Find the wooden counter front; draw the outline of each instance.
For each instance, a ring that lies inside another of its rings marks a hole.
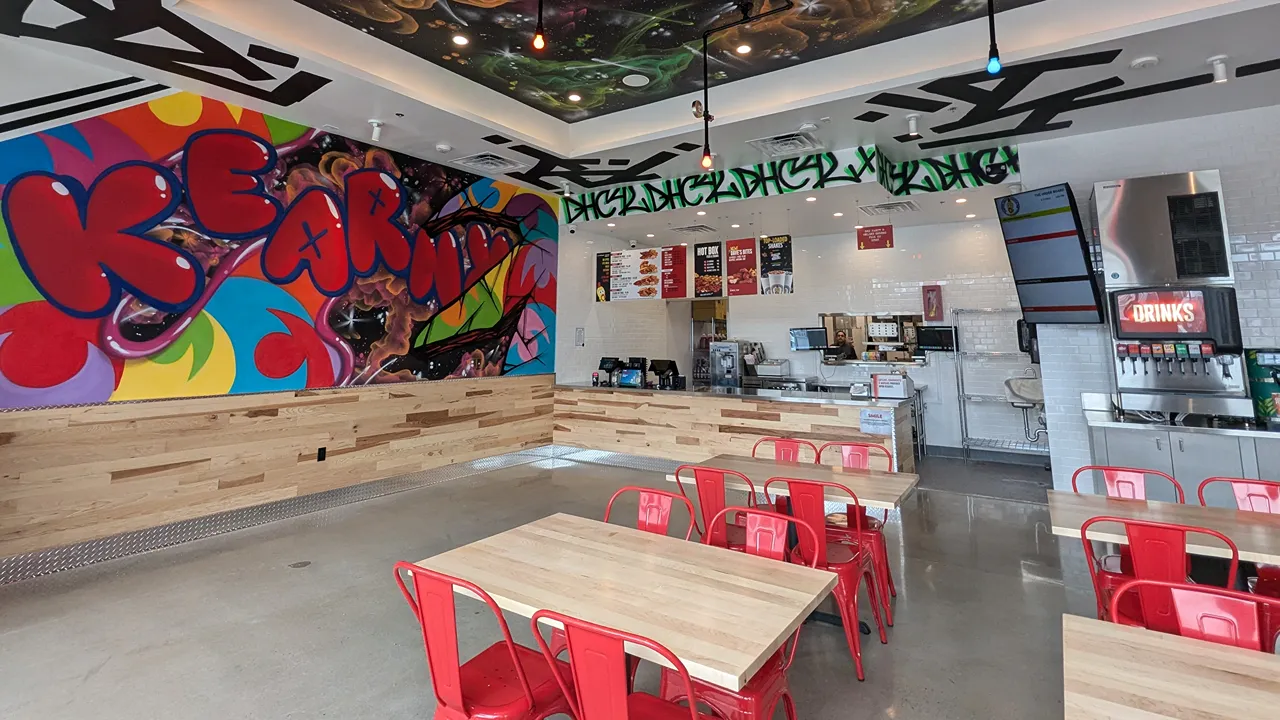
[[[50,548],[211,514],[548,444],[551,440],[552,375],[373,385],[362,387],[97,405],[0,413],[0,557]],[[326,448],[326,458],[319,462],[316,450]]]
[[[901,471],[914,472],[910,403],[906,400],[893,407],[895,436],[874,435],[861,432],[861,411],[868,406],[886,410],[890,403],[825,403],[790,401],[783,399],[696,393],[557,386],[555,390],[554,442],[560,445],[693,462],[699,462],[720,454],[750,456],[753,444],[762,437],[779,436],[809,440],[817,445],[832,441],[854,441],[881,444],[894,453]],[[873,462],[873,467],[880,468],[884,461]]]

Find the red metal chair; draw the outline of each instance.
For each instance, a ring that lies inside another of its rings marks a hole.
[[[650,488],[635,486],[627,486],[618,490],[609,500],[603,521],[608,523],[614,502],[623,494],[634,492],[639,493],[639,505],[637,523],[637,529],[655,534],[666,535],[669,527],[673,503],[680,500],[689,512],[689,522],[685,539],[690,540],[696,521],[696,514],[692,503],[685,495]]]
[[[1280,482],[1239,478],[1221,477],[1211,477],[1202,482],[1197,489],[1197,495],[1201,506],[1206,505],[1204,493],[1206,486],[1216,482],[1225,482],[1231,485],[1238,510],[1274,514],[1280,514]],[[1280,566],[1261,564],[1257,566],[1258,576],[1253,591],[1261,595],[1280,598]]]
[[[646,648],[665,660],[687,686],[691,681],[688,671],[682,662],[665,647],[649,639],[547,610],[539,610],[533,615],[531,623],[534,636],[565,697],[569,698],[569,705],[576,720],[679,720],[686,717],[690,720],[713,720],[709,716],[699,713],[693,705],[685,707],[650,694],[630,691],[628,680],[630,670],[624,643]],[[566,675],[564,663],[557,660],[540,632],[539,623],[542,619],[559,623],[568,639],[571,679]]]
[[[548,666],[534,649],[514,643],[501,611],[491,597],[476,584],[401,561],[395,564],[396,581],[419,622],[424,640],[432,685],[438,705],[434,718],[442,720],[538,720],[571,711],[563,689],[564,685],[554,668],[568,672],[567,664],[557,661]],[[503,638],[464,663],[459,661],[454,586],[465,588],[488,605],[498,622]],[[401,570],[412,576],[413,592],[408,589]]]
[[[1171,476],[1161,471],[1146,469],[1110,466],[1088,465],[1081,467],[1074,472],[1071,479],[1073,492],[1079,493],[1077,479],[1083,472],[1102,472],[1108,498],[1146,500],[1146,476],[1157,476],[1163,478],[1173,485],[1178,504],[1186,503],[1182,486]]]
[[[806,447],[813,453],[816,461],[818,454],[816,446],[811,442],[799,439],[776,437],[764,437],[757,441],[752,447],[752,458],[757,457],[757,450],[762,444],[772,443],[774,447],[774,460],[778,462],[801,462],[801,448]]]
[[[743,482],[749,488],[747,502],[749,507],[755,507],[756,488],[748,477],[739,472],[706,466],[687,464],[676,468],[675,475],[680,494],[687,498],[687,494],[681,478],[682,473],[689,471],[693,472],[695,486],[697,491],[701,522],[695,517],[694,521],[700,535],[705,540],[709,533],[726,538],[730,549],[741,550],[745,544],[745,533],[742,524],[737,522],[737,518],[726,518],[722,524],[707,523],[706,520],[717,516],[722,509],[727,506],[725,476],[732,476]]]
[[[879,591],[885,613],[886,624],[894,626],[891,597],[897,597],[896,589],[888,559],[887,545],[883,532],[884,521],[870,516],[865,507],[860,509],[864,519],[864,535],[869,541],[877,567],[877,576],[880,583]],[[839,448],[841,455],[841,466],[847,469],[865,470],[870,469],[871,458],[875,455],[883,455],[889,472],[895,472],[895,464],[891,453],[883,445],[858,442],[828,442],[818,448],[817,463],[822,464],[823,453],[829,448]],[[842,527],[828,523],[827,528],[828,537],[851,537],[847,525]],[[856,510],[852,507],[846,507],[846,518],[851,517]],[[889,516],[886,510],[885,519]]]
[[[831,539],[823,533],[816,545],[801,535],[799,546],[800,556],[818,568],[837,573],[838,581],[834,594],[848,644],[855,663],[858,679],[865,680],[861,655],[858,610],[858,590],[864,579],[868,581],[867,588],[881,642],[887,644],[887,637],[881,616],[875,565],[868,541],[864,536],[860,512],[851,513],[853,520],[852,541]],[[857,497],[848,487],[832,482],[803,480],[783,477],[773,477],[764,486],[765,497],[769,498],[769,488],[776,483],[785,483],[788,489],[789,505],[792,516],[816,529],[826,526],[826,488],[836,489],[850,497],[848,504],[858,510],[862,509]]]
[[[1119,607],[1129,593],[1137,593],[1140,598],[1144,590],[1159,590],[1167,595],[1171,600],[1175,621],[1171,628],[1149,628],[1183,636],[1263,652],[1274,653],[1280,629],[1273,620],[1280,617],[1280,599],[1267,597],[1216,587],[1147,580],[1133,580],[1117,589],[1111,601],[1111,611],[1113,615],[1119,612]]]
[[[725,720],[771,720],[780,701],[789,720],[797,720],[786,674],[793,661],[800,631],[798,627],[791,640],[790,650],[780,648],[747,683],[741,690],[735,691],[698,681],[693,682],[694,701],[704,702]],[[724,508],[718,515],[738,513],[745,517],[746,537],[745,552],[762,557],[784,561],[788,561],[788,528],[792,523],[811,546],[816,546],[818,538],[812,527],[790,516],[755,508]],[[663,669],[659,694],[663,699],[678,702],[689,700],[688,686],[671,670]],[[717,545],[713,537],[707,535],[703,544]],[[817,559],[815,554],[808,564],[813,567]]]
[[[1099,618],[1127,624],[1141,624],[1154,629],[1171,628],[1174,620],[1172,606],[1167,594],[1157,588],[1139,592],[1141,603],[1129,600],[1121,609],[1121,616],[1109,615],[1111,602],[1118,588],[1128,582],[1137,579],[1189,584],[1187,569],[1188,563],[1186,544],[1188,533],[1194,533],[1214,537],[1225,543],[1232,553],[1226,587],[1233,587],[1237,577],[1239,558],[1238,548],[1226,535],[1207,528],[1106,516],[1087,519],[1081,526],[1081,536],[1097,600]],[[1098,522],[1111,522],[1123,525],[1131,553],[1133,568],[1132,574],[1113,572],[1103,568],[1094,553],[1088,535],[1089,529]]]

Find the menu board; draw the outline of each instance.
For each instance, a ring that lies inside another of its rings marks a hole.
[[[596,279],[595,302],[608,302],[610,299],[611,277],[611,253],[596,253]]]
[[[756,238],[750,238],[727,241],[725,245],[727,296],[736,296],[756,294],[758,277],[757,265]]]
[[[721,246],[719,242],[694,244],[694,296],[699,298],[714,297],[721,297],[723,293],[723,271]]]
[[[661,297],[665,299],[683,298],[687,297],[687,246],[681,246],[662,247],[661,256]]]
[[[660,250],[655,248],[611,252],[610,265],[610,300],[624,300],[650,298],[659,297],[661,280],[660,269]]]
[[[769,236],[762,239],[760,245],[759,285],[761,294],[793,294],[793,270],[792,241],[789,235],[782,236]]]

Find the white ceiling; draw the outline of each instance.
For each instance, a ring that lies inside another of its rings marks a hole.
[[[788,235],[798,238],[854,232],[857,225],[894,225],[899,227],[989,220],[996,219],[994,199],[1017,191],[1017,186],[990,186],[960,191],[895,198],[876,182],[836,187],[810,193],[798,193],[713,205],[580,223],[576,223],[577,230],[590,235],[609,236],[647,246],[656,246],[735,239],[763,235]],[[917,203],[921,210],[897,215],[874,217],[860,212],[859,207],[906,200]],[[716,231],[706,234],[677,234],[671,229],[706,224]],[[835,212],[843,213],[842,217],[834,217]]]

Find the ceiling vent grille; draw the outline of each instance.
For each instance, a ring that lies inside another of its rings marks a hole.
[[[811,153],[825,149],[825,145],[810,132],[806,131],[798,131],[749,141],[748,144],[757,149],[767,156],[773,158],[790,156]]]
[[[712,234],[718,231],[714,228],[704,224],[696,224],[694,225],[686,226],[672,229],[671,232],[686,234]]]
[[[865,215],[874,217],[903,214],[920,211],[921,209],[919,205],[913,201],[893,201],[874,205],[862,206],[858,209]]]
[[[521,163],[493,153],[483,152],[454,160],[453,164],[488,175],[509,173],[529,167],[528,163]]]

